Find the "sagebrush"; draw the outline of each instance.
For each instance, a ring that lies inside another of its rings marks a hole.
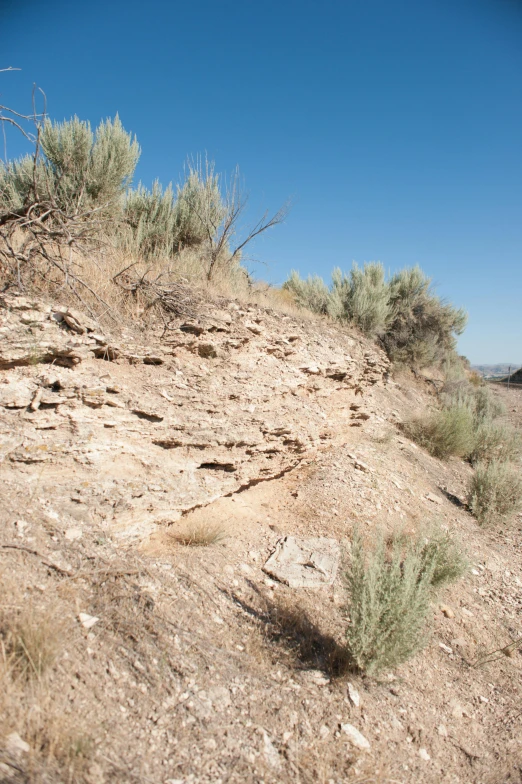
[[[430,279],[417,267],[402,270],[387,280],[383,264],[371,261],[360,268],[355,262],[349,274],[343,274],[340,269],[334,269],[330,288],[319,276],[311,276],[304,281],[294,270],[283,286],[294,296],[297,305],[319,313],[327,314],[335,320],[347,322],[356,326],[367,336],[378,339],[392,361],[420,368],[435,364],[440,364],[455,354],[456,338],[464,329],[467,319],[465,312],[440,299],[433,290]]]
[[[480,524],[485,526],[497,523],[506,522],[522,509],[522,478],[519,466],[500,460],[494,460],[487,462],[482,462],[477,464],[468,488],[468,502],[470,510]]]
[[[427,638],[426,622],[435,587],[460,577],[465,567],[460,550],[450,537],[434,533],[431,538],[420,536],[412,540],[399,533],[388,539],[382,534],[374,546],[366,547],[359,532],[355,531],[352,541],[350,564],[345,578],[349,597],[349,621],[346,632],[346,644],[353,664],[359,671],[369,674],[397,666],[423,647]]]

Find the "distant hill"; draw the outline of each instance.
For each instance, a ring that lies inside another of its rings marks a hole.
[[[510,380],[511,383],[516,384],[522,384],[522,367],[515,372],[511,373]],[[502,380],[507,381],[509,376],[505,376]]]
[[[514,362],[512,363],[484,364],[480,365],[472,365],[471,368],[485,377],[503,377],[508,375],[510,366],[512,371],[512,372],[520,366],[518,362]]]

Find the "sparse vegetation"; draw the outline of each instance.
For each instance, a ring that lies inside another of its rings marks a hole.
[[[492,460],[488,462],[481,462],[477,464],[469,485],[468,494],[468,501],[471,512],[477,519],[480,524],[485,526],[508,521],[512,516],[522,508],[522,479],[519,468],[507,462],[496,460]]]
[[[492,460],[507,461],[515,460],[520,453],[521,443],[519,434],[509,425],[487,417],[480,421],[477,426],[475,432],[474,445],[469,457],[473,466],[479,462],[487,462]]]
[[[60,645],[59,626],[55,617],[39,613],[34,608],[29,607],[16,615],[12,614],[6,614],[1,618],[0,637],[6,660],[13,671],[23,678],[41,678],[44,674],[53,664],[58,654]]]
[[[191,547],[204,547],[218,544],[224,541],[228,535],[227,531],[222,524],[201,522],[202,523],[193,523],[188,525],[181,530],[169,533],[169,538],[178,544]]]
[[[519,435],[511,426],[498,420],[505,412],[503,406],[498,402],[487,388],[452,381],[449,385],[445,385],[441,397],[443,408],[425,419],[417,417],[404,424],[404,429],[409,436],[436,457],[446,459],[452,455],[469,459],[472,464],[482,461],[501,460],[505,461],[515,459],[520,452],[521,446]]]
[[[409,540],[403,534],[395,535],[388,542],[382,535],[374,547],[366,548],[360,533],[356,531],[352,539],[351,562],[345,578],[349,595],[349,621],[346,633],[347,648],[357,670],[370,674],[396,666],[407,659],[423,646],[426,638],[426,621],[434,587],[458,578],[464,570],[464,563],[459,549],[450,537],[441,534]]]
[[[441,529],[433,528],[420,536],[418,545],[420,557],[426,563],[426,568],[432,571],[431,584],[434,588],[437,588],[460,579],[465,573],[468,566],[468,562],[459,544],[451,534]]]
[[[425,418],[416,418],[404,424],[404,428],[409,437],[425,448],[435,457],[445,459],[452,455],[463,457],[467,456],[473,450],[475,442],[474,423],[473,413],[466,403],[458,402],[448,407],[436,412]]]
[[[241,278],[243,284],[250,282],[247,270],[241,265],[244,249],[254,238],[284,220],[288,208],[283,207],[270,216],[267,212],[243,234],[238,225],[244,214],[247,198],[243,191],[238,170],[233,173],[228,184],[224,185],[211,162],[188,163],[186,178],[174,189],[170,183],[165,189],[156,181],[150,190],[140,184],[133,190],[130,183],[141,151],[136,139],[124,129],[118,117],[104,121],[94,132],[88,123],[76,118],[59,123],[51,121],[45,114],[22,115],[4,107],[0,123],[13,122],[33,146],[33,153],[18,159],[0,163],[0,265],[9,284],[22,288],[38,286],[61,290],[64,285],[85,305],[84,297],[108,309],[108,303],[97,281],[92,281],[92,253],[103,251],[103,258],[95,262],[104,267],[110,254],[121,264],[108,278],[113,288],[122,285],[121,273],[125,269],[127,290],[136,291],[144,280],[136,266],[148,264],[145,273],[157,282],[178,280],[186,274],[188,267],[194,267],[194,282]],[[187,265],[186,251],[195,251]]]
[[[464,311],[444,302],[433,292],[430,281],[419,267],[401,270],[387,281],[383,265],[372,261],[361,268],[355,263],[349,274],[343,274],[339,268],[332,272],[332,284],[329,288],[319,276],[313,276],[303,281],[294,270],[284,285],[285,289],[291,292],[299,306],[320,313],[327,313],[336,320],[353,324],[369,337],[377,339],[394,362],[420,368],[435,364],[441,364],[455,354],[455,336],[461,334],[466,324],[466,315]]]

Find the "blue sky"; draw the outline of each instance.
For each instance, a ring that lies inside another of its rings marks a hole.
[[[349,270],[352,261],[380,260],[389,271],[418,263],[432,277],[440,293],[469,312],[469,325],[458,346],[474,363],[508,361],[522,365],[522,4],[516,0],[251,0],[92,1],[85,3],[48,0],[43,14],[35,1],[0,0],[0,67],[17,66],[21,72],[0,75],[1,102],[21,109],[29,105],[33,81],[46,91],[50,116],[60,120],[75,113],[94,124],[118,111],[125,127],[135,132],[143,150],[136,177],[149,185],[156,176],[163,182],[180,179],[187,156],[207,153],[222,173],[239,165],[250,197],[250,216],[291,199],[294,204],[285,224],[259,239],[251,253],[263,263],[253,267],[258,276],[280,284],[292,269],[327,276],[335,265]],[[9,155],[19,154],[17,140],[9,138]]]

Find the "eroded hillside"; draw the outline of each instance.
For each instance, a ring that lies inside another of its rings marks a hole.
[[[213,782],[473,782],[521,782],[521,649],[509,644],[521,638],[522,572],[520,523],[504,531],[481,530],[463,505],[470,467],[456,459],[443,464],[406,439],[398,427],[403,420],[435,403],[430,384],[389,377],[389,362],[374,344],[321,319],[305,320],[228,300],[200,303],[197,312],[164,325],[110,335],[84,315],[59,304],[4,294],[1,301],[0,388],[2,498],[0,553],[3,640],[15,629],[24,643],[18,658],[4,644],[0,771],[4,782]],[[408,663],[376,680],[346,672],[343,642],[347,613],[341,566],[333,586],[293,589],[262,571],[267,559],[284,537],[335,539],[346,560],[354,524],[369,534],[380,526],[414,528],[436,519],[464,543],[471,564],[466,575],[433,606],[433,632],[426,649]],[[522,413],[521,392],[502,390],[514,419]]]

